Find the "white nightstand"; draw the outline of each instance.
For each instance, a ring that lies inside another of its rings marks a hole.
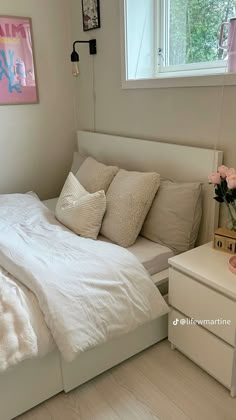
[[[177,348],[230,390],[232,396],[236,396],[236,276],[229,271],[228,266],[230,255],[213,249],[211,243],[194,249],[190,251],[169,259],[169,302],[171,309],[169,316],[169,339],[173,348]],[[195,325],[191,320],[206,321]]]

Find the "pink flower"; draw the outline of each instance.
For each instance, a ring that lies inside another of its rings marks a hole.
[[[227,180],[227,183],[228,187],[230,190],[236,188],[236,172],[235,174],[228,176],[226,180]]]
[[[227,177],[228,167],[224,165],[221,165],[218,169],[219,175],[220,173],[221,178],[225,179]]]
[[[226,176],[229,177],[232,175],[236,175],[236,170],[233,168],[231,168],[227,170]]]
[[[216,173],[212,173],[211,176],[210,174],[208,178],[211,183],[215,185],[220,184],[221,182],[221,178],[219,173],[218,172]]]

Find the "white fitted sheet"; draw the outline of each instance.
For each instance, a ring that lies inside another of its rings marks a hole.
[[[168,267],[168,259],[175,255],[174,254],[173,251],[168,248],[164,246],[149,240],[143,237],[139,236],[136,241],[135,244],[128,248],[127,248],[132,254],[136,256],[151,276],[153,275],[167,269]],[[104,237],[100,235],[98,238],[98,240],[110,242],[109,240]]]
[[[174,254],[173,251],[169,249],[169,248],[149,240],[141,236],[139,236],[136,241],[135,244],[127,249],[133,254],[134,254],[143,265],[150,275],[153,275],[167,269],[168,267],[168,259],[175,255]],[[57,202],[57,198],[49,200],[43,202],[50,210],[55,211],[56,204]],[[112,242],[100,235],[98,238],[98,240],[109,242]]]

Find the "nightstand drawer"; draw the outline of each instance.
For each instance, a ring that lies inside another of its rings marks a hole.
[[[213,290],[184,274],[170,267],[169,272],[169,304],[189,317],[201,321],[206,320],[210,322],[202,324],[203,327],[207,329],[233,346],[235,346],[236,316],[236,302]],[[230,325],[224,323],[220,325],[209,323],[213,320],[231,321]]]
[[[180,320],[185,319],[186,322],[188,318],[187,318],[179,312],[171,308],[169,315],[169,322],[168,335],[169,341],[173,344],[182,352],[224,385],[230,389],[232,385],[232,375],[235,357],[235,351],[232,347],[201,327],[193,325],[181,325],[179,321],[177,325],[172,324],[176,319]]]

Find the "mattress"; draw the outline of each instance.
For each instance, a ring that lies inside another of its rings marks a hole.
[[[175,255],[174,254],[173,251],[169,249],[169,248],[149,240],[143,237],[139,236],[136,241],[135,244],[128,248],[129,251],[134,254],[143,265],[150,275],[153,275],[167,269],[168,267],[168,259]],[[56,204],[57,202],[57,198],[49,200],[43,202],[50,210],[55,211]],[[112,242],[100,235],[97,240]]]
[[[149,273],[151,275],[153,275],[169,268],[168,259],[175,255],[174,254],[173,251],[167,247],[154,242],[147,239],[143,237],[139,236],[136,241],[134,245],[132,245],[129,249],[139,260],[143,265]]]
[[[139,236],[136,241],[135,244],[128,248],[127,248],[132,254],[136,256],[151,276],[153,275],[167,269],[168,267],[168,259],[174,255],[173,251],[168,248],[157,243],[151,241],[143,237]],[[112,242],[102,236],[98,236],[98,240],[109,242]]]

